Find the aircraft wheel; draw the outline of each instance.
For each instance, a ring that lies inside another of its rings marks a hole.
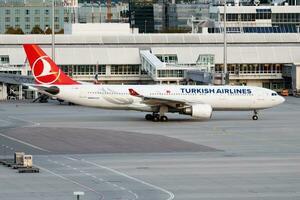
[[[160,119],[163,123],[164,122],[168,121],[168,117],[166,116],[161,116]]]
[[[160,118],[159,115],[154,115],[152,120],[155,122],[158,122]]]
[[[254,120],[258,120],[258,116],[257,115],[253,115],[252,119]]]
[[[146,114],[145,117],[145,119],[149,121],[149,120],[153,120],[153,115],[149,114]]]

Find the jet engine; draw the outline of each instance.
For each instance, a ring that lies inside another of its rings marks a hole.
[[[181,113],[184,114],[190,115],[195,118],[204,119],[210,119],[212,115],[212,109],[211,105],[207,104],[195,104],[191,106],[183,109]]]

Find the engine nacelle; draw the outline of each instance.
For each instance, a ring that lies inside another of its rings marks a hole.
[[[210,119],[212,115],[212,109],[211,105],[207,104],[195,104],[190,107],[184,108],[182,112],[182,114],[185,114],[190,115],[195,118],[204,119]]]

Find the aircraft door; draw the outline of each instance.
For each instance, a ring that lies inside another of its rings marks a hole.
[[[83,99],[87,99],[88,95],[88,91],[84,88],[80,88],[79,94],[79,98]]]
[[[265,96],[264,92],[265,91],[259,90],[254,94],[254,98],[253,107],[255,107],[262,106],[265,102]]]

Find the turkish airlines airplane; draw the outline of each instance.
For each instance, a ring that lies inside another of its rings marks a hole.
[[[280,96],[274,91],[267,89],[258,87],[238,86],[204,86],[172,85],[102,85],[84,84],[76,81],[67,76],[37,45],[25,44],[24,47],[36,84],[31,85],[41,93],[80,105],[110,109],[143,111],[152,113],[145,116],[146,120],[159,121],[167,121],[168,119],[165,114],[169,112],[189,115],[193,117],[206,120],[211,118],[213,111],[223,110],[224,111],[254,111],[252,119],[257,121],[258,117],[258,110],[274,107],[284,102],[284,98]]]

